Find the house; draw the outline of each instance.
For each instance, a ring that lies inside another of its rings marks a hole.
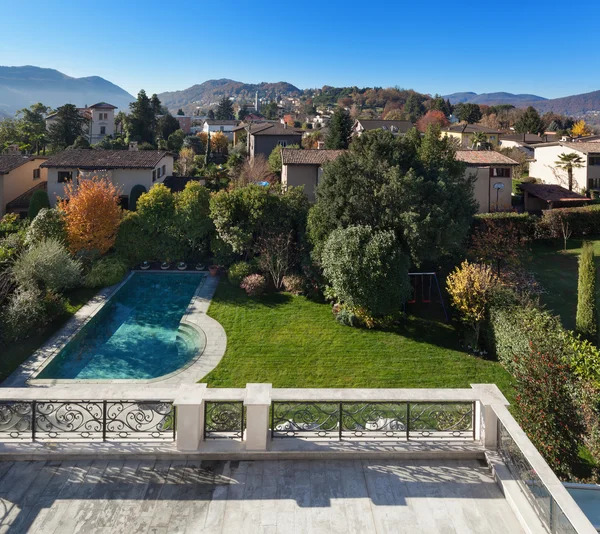
[[[556,184],[570,189],[567,170],[561,169],[556,164],[561,154],[577,154],[581,159],[581,167],[572,169],[573,180],[572,189],[576,191],[600,190],[600,142],[555,142],[536,146],[534,152],[534,160],[530,164],[529,173],[530,177],[535,178],[546,184]]]
[[[186,135],[189,135],[193,132],[191,131],[194,121],[198,118],[194,116],[178,115],[174,115],[174,118],[178,121],[180,128]]]
[[[211,135],[217,132],[220,132],[226,135],[230,141],[233,141],[233,130],[241,123],[237,120],[226,120],[206,119],[203,124],[202,132],[207,133],[210,133]]]
[[[456,159],[466,164],[466,175],[475,176],[474,196],[478,204],[478,213],[486,213],[511,209],[512,205],[512,170],[519,163],[498,152],[487,150],[457,150]]]
[[[117,107],[105,102],[100,102],[91,106],[82,108],[78,108],[80,115],[86,119],[86,135],[90,144],[95,144],[103,140],[106,135],[113,136],[115,133],[115,111]],[[58,114],[54,113],[47,116],[45,120],[47,129],[56,121],[57,115]]]
[[[540,212],[544,210],[565,207],[577,207],[586,205],[591,199],[558,185],[554,184],[520,183],[518,187],[523,191],[524,197],[524,209],[528,212]]]
[[[552,142],[556,141],[547,134],[541,135],[520,133],[522,134],[509,134],[500,136],[499,145],[502,148],[517,148],[527,155],[528,157],[533,158],[535,146],[546,143]]]
[[[42,157],[21,155],[17,147],[13,146],[9,148],[9,153],[0,155],[0,218],[9,211],[16,212],[27,211],[28,205],[28,201],[24,209],[16,209],[8,205],[22,195],[36,188],[47,180],[47,171],[39,166],[48,158]]]
[[[483,133],[486,137],[486,141],[493,146],[498,146],[501,133],[501,131],[485,127],[480,125],[468,124],[457,124],[455,125],[451,125],[441,130],[441,134],[456,139],[460,146],[466,148],[473,148],[473,137],[475,133]]]
[[[250,131],[247,140],[248,153],[251,159],[258,155],[262,155],[267,158],[276,146],[285,147],[295,144],[300,145],[304,131],[288,127],[287,125],[277,122],[275,123],[251,124],[245,129]]]
[[[145,150],[137,150],[137,144],[132,143],[129,150],[68,149],[51,157],[41,165],[48,171],[48,192],[51,205],[55,205],[58,197],[64,196],[64,187],[66,183],[95,175],[108,177],[121,191],[123,207],[127,208],[130,192],[134,186],[141,185],[148,191],[154,183],[162,182],[165,177],[173,174],[173,155],[167,151]]]
[[[292,186],[303,186],[309,201],[313,202],[317,199],[315,193],[323,171],[322,167],[324,163],[331,161],[335,159],[345,152],[344,150],[323,150],[313,149],[309,150],[285,149],[282,149],[282,167],[281,182],[283,187]]]
[[[360,136],[363,132],[373,130],[381,129],[392,132],[393,134],[400,135],[405,134],[415,126],[410,121],[402,120],[367,120],[359,119],[355,121],[352,130],[352,136]]]

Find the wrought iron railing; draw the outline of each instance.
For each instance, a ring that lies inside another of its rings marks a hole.
[[[0,401],[0,441],[58,441],[62,440],[95,441],[139,441],[176,440],[176,409],[172,401],[97,400],[91,401],[32,400],[34,401]]]
[[[245,427],[245,409],[243,401],[232,401],[216,402],[207,401],[204,405],[204,439],[243,439]]]
[[[321,438],[332,439],[426,439],[430,440],[447,439],[476,440],[475,415],[475,402],[469,402],[282,402],[272,402],[271,415],[271,434],[273,438],[299,437],[311,439]]]
[[[551,533],[562,534],[573,534],[577,532],[540,477],[502,422],[498,418],[498,451],[504,462],[528,499],[541,520]]]

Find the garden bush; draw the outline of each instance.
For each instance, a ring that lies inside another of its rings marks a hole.
[[[355,327],[359,326],[360,322],[357,316],[351,311],[343,307],[342,306],[335,315],[336,321],[345,326]]]
[[[25,237],[23,232],[17,232],[0,239],[0,272],[4,271],[18,256],[25,248]]]
[[[577,237],[600,234],[600,205],[589,205],[589,206],[570,208],[561,208],[544,211],[541,218],[537,222],[535,230],[535,235],[537,239],[551,239],[562,238],[561,222],[564,220],[568,225],[572,236]]]
[[[4,237],[8,235],[22,231],[28,226],[28,221],[24,219],[20,219],[19,215],[12,213],[6,213],[0,220],[0,238]]]
[[[44,314],[45,318],[47,322],[51,321],[59,317],[65,313],[67,303],[65,298],[60,294],[54,291],[47,291],[43,298]]]
[[[473,219],[473,233],[479,229],[485,229],[491,227],[500,232],[504,231],[508,228],[513,229],[518,229],[520,235],[530,239],[534,237],[536,224],[539,218],[535,216],[524,213],[524,214],[513,212],[498,212],[494,213],[476,214]]]
[[[230,283],[236,287],[240,287],[240,285],[245,278],[250,275],[256,272],[256,268],[252,264],[248,262],[241,261],[233,264],[229,267],[228,272],[228,279]]]
[[[60,291],[77,286],[81,281],[81,263],[70,255],[63,244],[56,240],[47,239],[33,245],[19,256],[11,268],[13,277],[18,284],[22,286],[37,285],[49,290]]]
[[[5,341],[16,341],[28,337],[35,330],[44,324],[45,320],[45,309],[42,291],[35,286],[19,286],[11,295],[3,307],[1,316],[3,331],[2,336]]]
[[[399,311],[409,294],[408,259],[402,252],[397,242],[393,231],[374,231],[368,226],[358,226],[334,230],[328,238],[323,250],[322,259],[324,275],[336,298],[355,313],[360,309],[363,314],[374,317],[380,317]]]
[[[66,244],[67,233],[66,230],[66,221],[63,212],[57,209],[52,209],[42,208],[33,220],[27,230],[26,239],[29,245],[36,243],[45,239],[54,239]]]
[[[28,218],[31,220],[37,216],[41,209],[47,209],[51,208],[47,192],[44,190],[36,190],[33,194],[30,200],[28,211]]]
[[[85,285],[92,288],[99,287],[104,287],[114,285],[120,282],[127,273],[128,269],[126,262],[120,258],[116,257],[104,257],[94,263],[90,271],[85,278]]]
[[[590,242],[585,242],[581,253],[579,259],[578,298],[576,318],[576,330],[584,337],[591,340],[595,340],[597,332],[596,299],[596,270],[593,247]]]
[[[145,261],[150,261],[154,259],[154,246],[151,235],[145,229],[144,222],[138,212],[127,212],[124,217],[119,228],[115,244],[115,248],[117,255],[124,259],[130,267]]]
[[[288,292],[297,295],[299,295],[303,293],[305,289],[305,279],[300,275],[295,274],[291,274],[283,277],[283,288]]]
[[[240,287],[245,290],[248,295],[252,297],[256,297],[261,296],[265,292],[267,287],[267,283],[266,279],[263,275],[257,274],[251,274],[243,279]]]

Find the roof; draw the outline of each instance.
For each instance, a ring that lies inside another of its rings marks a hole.
[[[526,145],[531,145],[552,142],[556,141],[553,139],[548,140],[548,135],[541,136],[534,134],[510,134],[508,135],[501,135],[500,141],[505,141],[503,140],[519,142]]]
[[[458,150],[456,154],[456,159],[469,165],[476,166],[503,165],[503,166],[510,165],[518,165],[518,163],[510,158],[498,152],[490,150]]]
[[[302,137],[305,131],[287,127],[280,123],[269,123],[267,124],[262,124],[257,128],[251,128],[250,135],[271,136],[271,135],[278,136],[297,136]]]
[[[90,106],[89,107],[89,108],[108,109],[117,109],[117,107],[108,103],[104,102],[100,102]]]
[[[146,168],[151,169],[155,167],[163,157],[171,154],[167,151],[145,150],[134,151],[128,150],[75,149],[69,149],[51,157],[44,163],[40,166],[50,168],[76,168],[86,170],[113,169],[142,169]]]
[[[29,208],[30,201],[32,196],[34,192],[38,190],[42,190],[47,191],[47,182],[40,182],[33,187],[28,190],[11,201],[6,204],[6,210],[25,209]]]
[[[406,133],[415,126],[409,121],[405,120],[366,120],[358,119],[356,122],[362,126],[365,131],[372,130],[380,129],[389,130],[393,127],[397,129],[401,133]]]
[[[8,174],[9,172],[33,159],[33,158],[19,154],[12,154],[10,155],[0,155],[0,175],[4,174]]]
[[[329,161],[334,160],[346,151],[344,150],[326,150],[310,149],[306,150],[298,149],[282,149],[282,165],[321,165]]]
[[[519,183],[519,188],[538,198],[547,202],[586,202],[591,200],[591,199],[558,185],[554,184]]]
[[[479,125],[473,124],[466,125],[462,124],[456,124],[442,129],[442,131],[452,132],[459,133],[474,133],[479,132],[489,134],[501,134],[504,132]]]
[[[596,142],[560,142],[559,145],[567,147],[578,151],[586,154],[593,153],[600,153],[600,143]]]
[[[163,184],[167,187],[174,193],[183,191],[188,182],[201,182],[202,178],[198,177],[182,176],[178,176],[170,175],[163,180]]]
[[[207,119],[203,122],[209,125],[218,126],[224,125],[222,126],[229,125],[236,126],[240,124],[240,121],[236,120],[221,120],[211,119]]]

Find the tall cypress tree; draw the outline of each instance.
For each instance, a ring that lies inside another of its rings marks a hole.
[[[205,167],[206,165],[207,167],[210,162],[211,152],[211,139],[210,132],[209,130],[207,137],[206,145],[205,160]]]
[[[130,113],[126,121],[127,135],[132,140],[154,144],[155,140],[155,125],[156,117],[155,110],[156,102],[153,104],[147,96],[146,92],[142,89],[138,94],[136,101],[130,103]]]
[[[325,141],[325,149],[346,149],[348,148],[352,131],[353,121],[349,114],[345,109],[338,107],[335,111],[330,121],[329,132]]]
[[[595,342],[597,333],[596,296],[595,285],[596,287],[596,270],[593,247],[590,242],[585,242],[583,246],[579,261],[578,298],[576,321],[576,331],[591,341]]]

